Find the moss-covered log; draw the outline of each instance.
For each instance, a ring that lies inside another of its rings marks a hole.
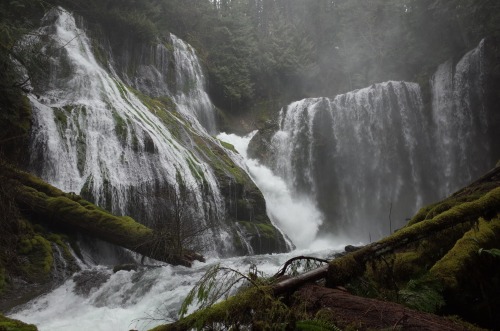
[[[23,212],[30,215],[30,219],[34,219],[49,225],[54,225],[72,232],[78,232],[131,250],[154,259],[176,265],[191,266],[193,260],[203,260],[202,256],[194,252],[186,251],[181,253],[173,252],[167,240],[147,227],[126,216],[116,216],[72,193],[65,193],[58,189],[27,173],[5,168],[9,172],[11,180],[15,182],[17,189],[15,200],[20,206]]]
[[[459,314],[474,321],[484,321],[485,325],[496,328],[500,327],[500,316],[496,313],[496,309],[500,304],[500,256],[494,252],[500,248],[500,217],[488,221],[480,219],[476,227],[471,229],[438,261],[432,267],[429,271],[429,275],[434,279],[438,280],[443,288],[443,293],[450,309]]]
[[[265,312],[270,313],[274,310],[275,313],[280,310],[279,307],[283,305],[278,301],[274,300],[271,295],[272,291],[267,287],[252,287],[233,296],[222,302],[213,305],[202,310],[197,311],[190,315],[174,323],[166,325],[160,325],[150,331],[176,331],[207,328],[205,329],[228,329],[232,326],[239,325],[251,325],[261,322],[265,322],[266,317],[270,317]],[[219,326],[214,328],[210,326]],[[266,321],[270,323],[273,321]]]
[[[459,204],[431,219],[425,220],[404,228],[394,234],[375,243],[366,246],[357,251],[340,258],[334,260],[330,263],[328,273],[328,285],[332,287],[338,285],[343,285],[351,279],[356,277],[365,271],[365,264],[368,260],[376,258],[385,254],[394,252],[397,249],[431,236],[439,232],[464,223],[469,223],[471,228],[478,221],[479,217],[493,218],[500,210],[500,187],[498,187],[476,200]]]

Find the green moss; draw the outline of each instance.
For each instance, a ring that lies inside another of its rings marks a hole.
[[[44,194],[48,196],[59,196],[65,193],[64,192],[46,183],[42,180],[26,172],[7,167],[3,169],[3,170],[10,179],[16,180],[23,184],[28,186],[26,189],[31,191],[33,193],[40,193]]]
[[[462,196],[454,198],[453,197],[446,199],[442,201],[425,207],[419,210],[419,212],[409,221],[408,225],[412,225],[425,220],[431,219],[449,210],[454,207],[462,204],[468,202],[476,201],[489,191],[474,192],[474,194]]]
[[[23,240],[22,238],[19,244],[19,253],[23,254],[27,254],[31,252],[33,250],[33,246],[31,240],[29,239],[24,238]]]
[[[61,130],[63,131],[67,128],[68,124],[68,116],[66,112],[62,109],[57,107],[53,107],[52,109],[54,113],[54,117],[56,121],[59,125]]]
[[[235,148],[234,145],[231,144],[218,139],[218,140],[221,144],[223,147],[236,153],[238,153]]]
[[[480,198],[470,202],[464,202],[453,207],[428,220],[418,222],[412,225],[407,226],[390,236],[383,239],[376,243],[366,246],[359,250],[331,262],[327,280],[332,286],[343,285],[363,275],[369,262],[373,267],[366,276],[380,283],[380,287],[388,286],[387,279],[382,279],[376,274],[391,272],[390,286],[394,286],[398,281],[403,281],[405,277],[414,273],[421,274],[425,272],[451,248],[456,240],[462,236],[465,231],[472,226],[480,216],[495,213],[500,209],[500,188],[495,188]],[[395,257],[393,253],[403,246],[411,250],[413,247],[413,253],[408,251]],[[410,261],[414,265],[407,265]]]
[[[262,237],[269,239],[273,239],[276,238],[277,232],[277,231],[272,224],[258,223],[243,221],[238,221],[238,224],[242,225],[247,231],[250,235]]]
[[[65,236],[60,234],[50,233],[46,236],[47,240],[48,240],[54,243],[60,247],[63,250],[64,258],[68,260],[72,259],[73,257],[71,253],[70,249],[66,243],[70,240]]]
[[[251,287],[221,302],[204,309],[198,311],[186,317],[181,319],[173,325],[166,325],[158,326],[150,331],[184,330],[191,329],[200,329],[220,326],[216,329],[231,329],[232,326],[239,326],[252,325],[257,329],[264,329],[268,330],[282,328],[285,326],[290,313],[289,309],[280,301],[272,297],[270,288],[262,286],[260,287]]]
[[[115,216],[103,209],[96,206],[76,195],[64,193],[39,179],[29,174],[11,169],[14,178],[18,179],[22,185],[19,187],[19,198],[30,206],[36,206],[42,210],[46,210],[48,214],[71,223],[75,222],[81,224],[82,228],[85,228],[85,222],[92,222],[92,225],[98,224],[103,227],[103,231],[110,233],[116,231],[115,235],[119,236],[122,234],[132,234],[140,236],[151,234],[151,230],[148,228],[128,217],[119,217]],[[50,217],[45,220],[51,222]],[[28,250],[29,246],[24,249]]]
[[[18,320],[11,319],[4,316],[4,315],[0,314],[0,331],[36,331],[38,330],[36,326],[34,325],[24,323]]]
[[[207,141],[196,134],[195,139],[197,150],[209,160],[212,167],[215,171],[218,177],[222,177],[229,176],[237,183],[243,185],[253,183],[246,173],[232,161],[225,151],[222,147]]]
[[[421,259],[421,255],[414,251],[407,252],[397,253],[396,252],[394,262],[394,273],[398,279],[407,279],[421,272],[421,267],[419,262]]]
[[[108,59],[103,48],[99,42],[97,38],[91,38],[92,44],[92,52],[94,55],[96,59],[102,66],[107,67],[108,63]]]
[[[342,257],[335,259],[329,263],[327,278],[327,284],[329,287],[333,287],[341,285],[345,285],[350,280],[361,274],[364,270],[364,266],[354,259],[353,254],[349,254]]]
[[[258,229],[260,235],[263,236],[270,238],[275,238],[277,230],[270,224],[258,223],[256,225]]]
[[[135,89],[129,87],[129,90],[133,92],[136,97],[147,107],[149,111],[161,120],[163,124],[165,124],[171,134],[178,138],[180,137],[180,130],[184,127],[188,127],[187,123],[179,116],[176,113],[176,105],[174,101],[169,97],[165,96],[155,99],[150,97]]]
[[[463,282],[467,282],[470,275],[467,271],[477,269],[477,265],[480,261],[479,256],[479,250],[482,248],[500,248],[498,240],[500,237],[500,219],[496,218],[488,222],[481,218],[477,227],[472,229],[465,234],[446,255],[431,268],[430,273],[442,281],[445,287],[452,290],[458,291]]]
[[[115,132],[116,134],[122,142],[126,142],[127,141],[128,133],[128,129],[127,120],[121,117],[116,110],[112,110],[112,114],[115,124]]]
[[[37,234],[28,234],[20,241],[18,249],[19,254],[25,255],[27,258],[22,265],[21,268],[24,274],[29,278],[38,279],[42,279],[48,276],[52,269],[53,263],[53,253],[51,243],[40,234],[36,233]]]
[[[192,158],[191,157],[187,157],[186,160],[188,164],[190,170],[193,175],[199,180],[206,183],[206,179],[202,170],[198,164],[194,162]]]

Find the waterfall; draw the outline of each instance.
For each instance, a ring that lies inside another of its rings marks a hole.
[[[174,48],[175,68],[177,92],[175,98],[177,105],[179,111],[188,116],[194,112],[197,119],[206,129],[210,134],[216,134],[216,129],[214,111],[214,107],[209,99],[208,95],[205,90],[205,78],[197,57],[192,47],[171,33],[170,37],[172,41]]]
[[[200,104],[198,108],[194,107],[199,117],[203,103],[209,102],[205,93],[201,101],[194,100],[203,86],[199,64],[188,64],[194,55],[193,51],[175,36],[171,36],[182,73],[178,75],[178,80],[192,85],[183,92],[174,95],[178,113],[167,112],[160,107],[146,106],[143,96],[131,92],[113,70],[105,70],[97,61],[85,31],[78,27],[73,16],[59,7],[49,12],[43,20],[44,26],[35,34],[44,38],[44,51],[50,61],[50,76],[48,81],[36,87],[30,98],[33,109],[33,126],[31,150],[31,164],[36,173],[51,184],[69,192],[76,192],[119,215],[129,215],[149,225],[155,224],[169,217],[168,210],[172,204],[172,195],[183,201],[190,219],[196,220],[196,227],[206,227],[210,228],[200,241],[205,251],[228,253],[232,248],[229,231],[225,222],[225,203],[219,189],[218,182],[209,164],[197,153],[189,134],[209,140],[213,139],[201,128],[194,116],[189,116],[188,111],[193,104]]]
[[[440,186],[440,195],[443,196],[452,192],[465,185],[478,176],[490,169],[494,162],[491,157],[491,147],[488,141],[489,129],[488,110],[485,105],[484,92],[484,71],[484,52],[485,42],[483,39],[478,47],[468,53],[454,66],[451,60],[440,65],[431,80],[432,102],[432,114],[436,129],[434,138],[437,144],[435,157],[438,159],[440,167],[439,172],[443,177]]]
[[[170,33],[168,37],[154,45],[132,45],[126,42],[126,47],[114,51],[108,46],[107,53],[113,53],[112,60],[116,67],[109,67],[110,71],[116,71],[128,85],[151,97],[162,99],[169,98],[175,105],[176,111],[182,114],[184,119],[201,131],[205,130],[210,134],[215,135],[216,129],[214,107],[205,90],[205,77],[195,50],[189,45],[174,35]]]
[[[266,199],[267,212],[274,224],[286,234],[292,241],[289,246],[295,245],[298,249],[302,249],[316,247],[320,248],[315,240],[317,236],[319,227],[323,221],[321,212],[316,208],[315,204],[306,197],[294,197],[291,190],[282,178],[274,174],[271,169],[261,164],[255,159],[248,158],[247,152],[248,144],[256,132],[255,131],[244,137],[240,137],[233,134],[220,133],[217,138],[232,144],[241,156],[244,162],[242,166],[246,167]]]
[[[422,205],[444,198],[494,166],[494,155],[500,155],[493,130],[495,121],[485,101],[485,44],[483,40],[477,48],[469,52],[455,65],[451,60],[440,65],[431,80],[430,107],[424,107],[419,84],[404,82],[385,82],[337,96],[333,98],[311,98],[295,102],[282,109],[279,120],[279,128],[272,137],[266,153],[273,159],[265,161],[293,188],[296,195],[309,195],[324,214],[323,229],[334,233],[345,233],[362,241],[373,240],[402,226]]]
[[[271,140],[276,157],[272,167],[291,185],[297,193],[311,196],[325,214],[324,229],[367,241],[370,237],[375,238],[401,226],[412,211],[421,205],[429,184],[422,174],[428,170],[426,164],[420,161],[430,149],[430,142],[426,134],[427,123],[422,111],[422,103],[419,86],[413,83],[397,82],[387,82],[337,96],[333,99],[323,98],[306,99],[292,103],[281,112],[279,129]]]

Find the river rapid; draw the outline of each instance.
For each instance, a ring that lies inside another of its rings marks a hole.
[[[233,156],[239,159],[242,166],[246,168],[266,198],[268,213],[271,219],[297,248],[290,253],[223,258],[209,256],[206,263],[196,262],[192,268],[159,264],[153,261],[147,266],[141,266],[136,270],[127,271],[123,270],[113,273],[112,266],[106,266],[80,260],[81,270],[52,291],[14,309],[8,316],[36,325],[40,331],[129,330],[148,330],[153,327],[176,319],[183,300],[208,269],[216,264],[237,270],[246,275],[253,266],[265,275],[271,276],[278,271],[280,266],[293,256],[306,255],[324,258],[332,257],[334,253],[343,250],[344,246],[352,243],[348,238],[318,237],[318,229],[322,221],[322,215],[307,197],[295,197],[284,181],[270,170],[256,161],[247,158],[246,150],[253,133],[245,137],[222,133],[217,138],[232,144],[239,153]]]

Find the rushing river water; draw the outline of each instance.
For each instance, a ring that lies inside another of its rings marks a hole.
[[[310,200],[293,196],[290,190],[280,177],[275,176],[272,171],[253,160],[247,158],[246,149],[252,136],[240,137],[221,133],[218,138],[233,144],[240,154],[241,165],[247,168],[252,177],[263,193],[267,202],[268,213],[273,221],[299,249],[283,254],[247,256],[222,259],[212,257],[205,263],[197,263],[191,268],[166,265],[154,265],[140,268],[135,271],[119,271],[114,274],[110,266],[86,264],[81,260],[82,270],[54,290],[14,310],[10,316],[37,325],[40,331],[129,330],[148,330],[153,327],[175,319],[181,304],[188,293],[210,267],[217,264],[246,273],[253,264],[266,275],[273,275],[285,261],[296,255],[309,255],[326,258],[350,243],[348,239],[334,238],[317,238],[318,227],[322,221],[321,214]]]
[[[205,263],[197,263],[191,268],[175,267],[167,265],[143,268],[136,271],[120,271],[113,274],[110,267],[96,266],[88,267],[76,274],[62,285],[51,292],[35,299],[10,316],[37,325],[40,331],[84,331],[92,330],[99,331],[148,330],[157,325],[166,323],[176,316],[182,302],[190,290],[209,267],[217,263],[247,273],[251,265],[258,265],[258,270],[270,275],[278,271],[280,265],[293,256],[307,254],[325,257],[336,251],[332,249],[313,252],[304,250],[283,254],[240,257],[221,259],[211,259]],[[344,247],[339,244],[337,250]]]

